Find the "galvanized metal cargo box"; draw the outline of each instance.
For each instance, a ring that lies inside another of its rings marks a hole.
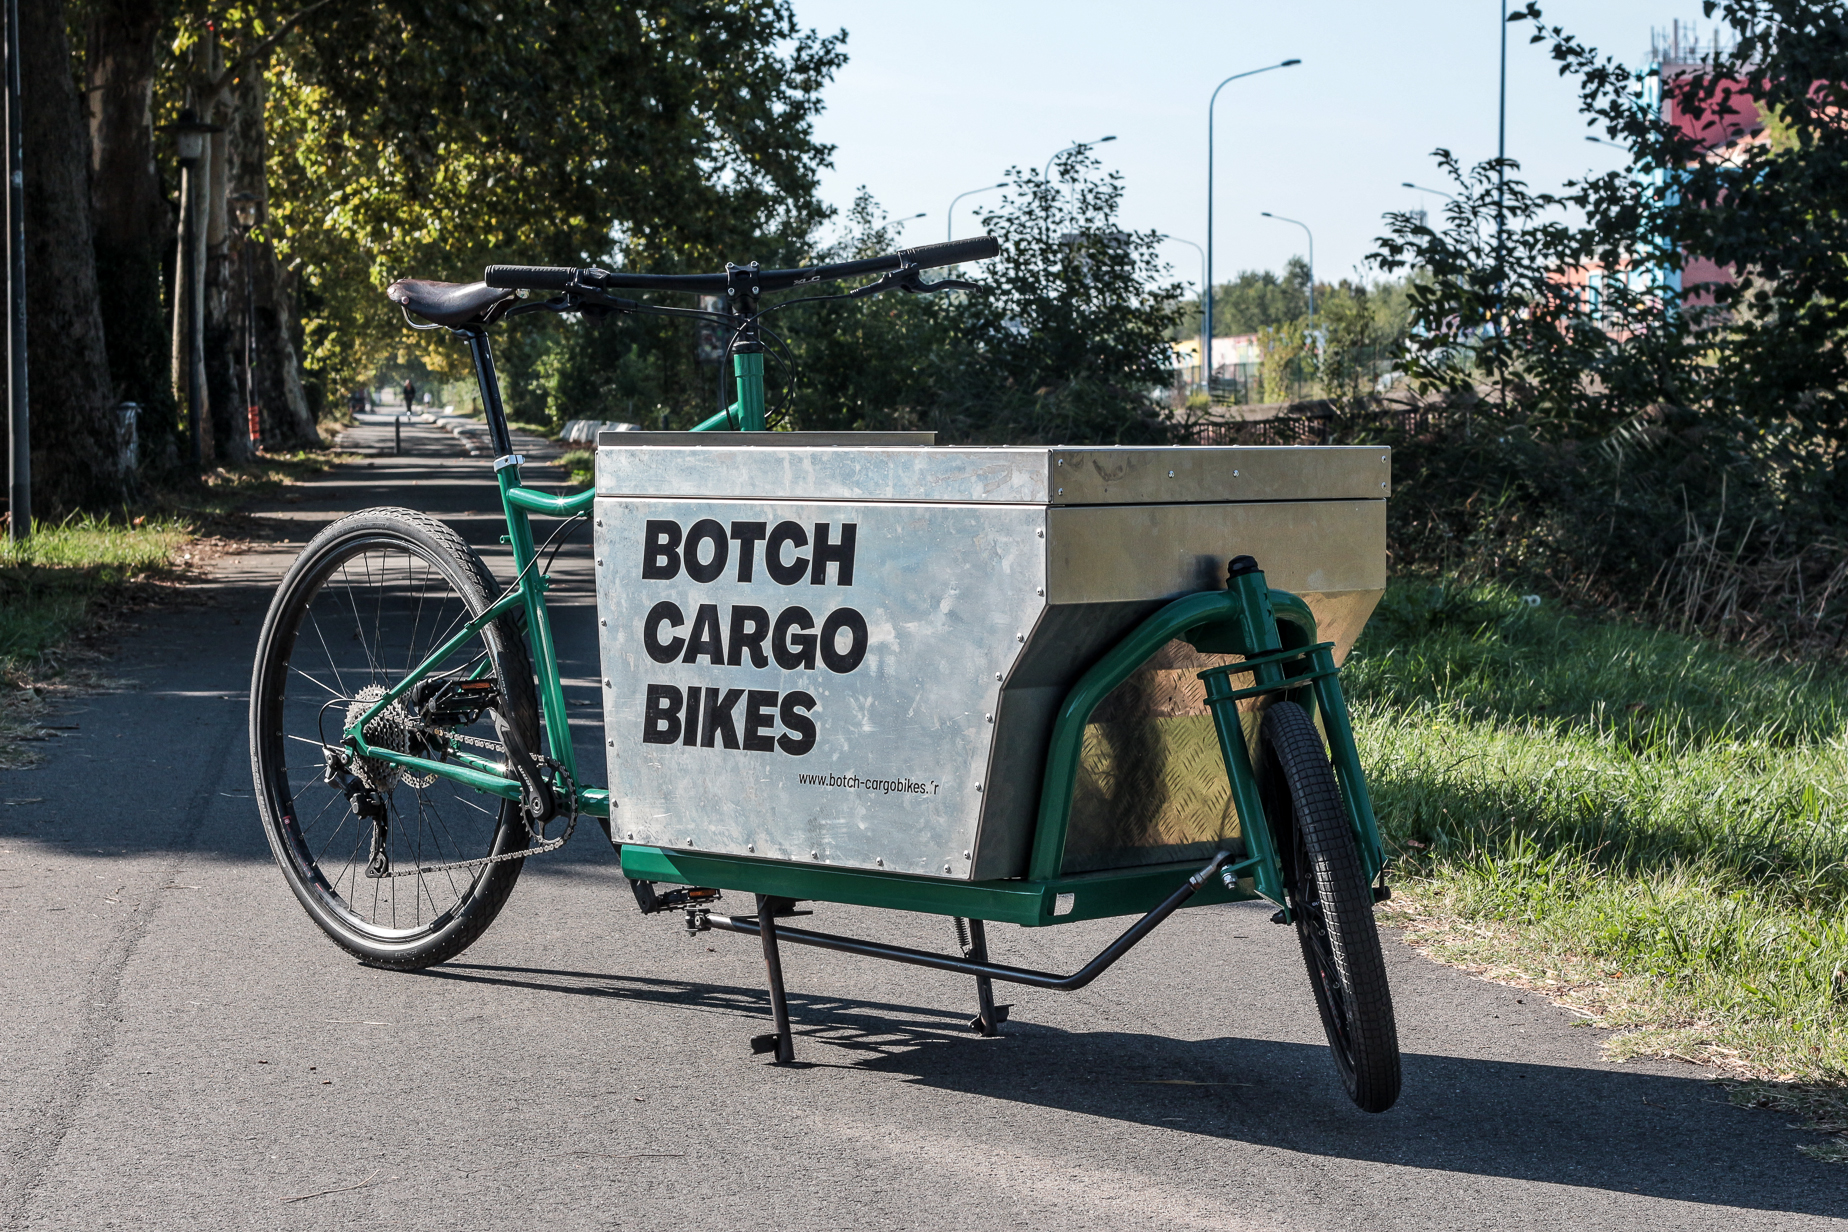
[[[974,881],[1024,875],[1052,715],[1075,679],[1147,614],[1180,595],[1222,587],[1229,556],[1256,556],[1272,586],[1301,594],[1344,656],[1383,590],[1390,453],[1375,447],[935,447],[921,434],[603,434],[596,455],[595,547],[613,832],[620,842]],[[1162,863],[1237,844],[1237,824],[1196,672],[1226,660],[1173,641],[1100,705],[1086,731],[1084,765],[1072,804],[1065,872]]]

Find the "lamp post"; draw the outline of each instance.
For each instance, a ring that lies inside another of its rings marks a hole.
[[[1499,336],[1503,328],[1503,307],[1501,299],[1505,285],[1505,144],[1507,77],[1507,0],[1500,0],[1500,71],[1499,82],[1497,171],[1498,177],[1496,219],[1496,329]],[[1502,386],[1505,407],[1505,381]]]
[[[1268,212],[1261,212],[1263,217],[1286,222],[1302,227],[1308,236],[1308,257],[1309,269],[1308,292],[1308,305],[1309,315],[1313,319],[1315,315],[1314,285],[1313,234],[1307,224]]]
[[[202,422],[201,371],[203,364],[197,318],[199,294],[197,252],[197,171],[205,156],[207,135],[223,130],[219,126],[200,122],[192,108],[182,109],[178,122],[166,127],[175,134],[178,160],[181,166],[180,217],[172,351],[172,378],[176,401],[184,394],[188,417],[193,463],[202,467],[204,460],[204,426]]]
[[[1415,191],[1439,196],[1451,201],[1455,201],[1455,197],[1451,194],[1438,190],[1427,188],[1411,182],[1402,182],[1402,186]],[[1426,211],[1421,205],[1416,212],[1416,216],[1422,226],[1427,220]]]
[[[9,537],[15,544],[27,541],[31,532],[29,413],[27,395],[27,352],[26,319],[20,45],[17,0],[5,0],[5,92],[8,256],[7,263],[7,357],[9,472],[8,477]]]
[[[1209,98],[1208,131],[1206,245],[1206,284],[1203,289],[1202,302],[1203,332],[1210,346],[1212,314],[1213,229],[1214,109],[1219,91],[1232,81],[1273,70],[1300,64],[1300,58],[1291,58],[1276,64],[1228,76],[1217,85]],[[1210,373],[1208,376],[1210,398]]]
[[[246,295],[243,383],[248,419],[248,430],[253,451],[261,444],[262,436],[260,410],[254,393],[253,372],[254,344],[254,300],[253,255],[251,250],[250,233],[261,220],[262,202],[258,195],[246,191],[234,195],[231,199],[239,238],[240,254],[245,273]]]
[[[1206,388],[1207,377],[1210,361],[1210,342],[1211,336],[1203,313],[1200,334],[1200,351],[1199,355],[1202,389]],[[1202,293],[1204,294],[1204,285],[1206,274],[1206,254],[1204,249],[1193,241],[1169,234],[1160,234],[1159,239],[1183,243],[1195,248],[1201,258]]]
[[[1051,164],[1061,155],[1077,150],[1111,142],[1117,139],[1115,135],[1107,135],[1090,142],[1077,142],[1056,152],[1048,159],[1042,174],[1043,178],[1049,178]]]
[[[987,185],[958,194],[951,202],[946,213],[946,241],[953,239],[953,212],[956,204],[965,197],[996,189],[1007,187],[1007,181],[991,185]]]
[[[917,219],[926,217],[927,213],[921,212],[916,214],[907,216],[903,218],[892,220],[892,225],[901,229],[909,222]]]
[[[1442,191],[1420,186],[1411,182],[1402,182],[1402,186],[1417,191],[1440,196],[1454,201],[1455,197],[1451,194]]]

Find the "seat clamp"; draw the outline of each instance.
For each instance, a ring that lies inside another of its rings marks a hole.
[[[495,459],[493,465],[496,473],[510,466],[522,465],[525,460],[523,456],[518,454],[510,454]]]

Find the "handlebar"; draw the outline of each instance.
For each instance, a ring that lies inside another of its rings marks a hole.
[[[749,277],[749,284],[756,293],[784,290],[800,285],[844,279],[896,270],[903,267],[934,268],[993,258],[999,253],[999,243],[987,235],[905,249],[882,257],[785,270],[761,270]],[[486,268],[482,279],[492,288],[563,291],[578,287],[672,291],[697,294],[717,294],[728,289],[728,274],[657,275],[611,272],[595,268],[539,267],[493,265]]]

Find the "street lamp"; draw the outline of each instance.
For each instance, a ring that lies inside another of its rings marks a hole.
[[[1417,191],[1440,196],[1453,201],[1456,199],[1453,195],[1442,191],[1420,186],[1411,182],[1402,182],[1402,186]]]
[[[924,211],[916,214],[907,216],[903,218],[891,220],[891,225],[895,226],[902,229],[907,223],[928,216]]]
[[[1202,387],[1206,389],[1210,362],[1210,345],[1211,335],[1203,313],[1200,335],[1200,344],[1201,348],[1199,357]],[[1200,253],[1201,261],[1202,293],[1203,295],[1206,275],[1206,252],[1200,245],[1190,240],[1168,234],[1160,234],[1159,239],[1183,243],[1195,248]]]
[[[969,190],[954,197],[946,213],[946,241],[953,239],[953,213],[955,205],[965,197],[992,190],[1007,187],[1007,182],[1002,182],[992,185],[985,185],[976,189]]]
[[[1203,290],[1202,305],[1202,328],[1210,346],[1212,323],[1213,177],[1213,150],[1214,108],[1219,91],[1232,81],[1276,69],[1298,65],[1302,60],[1294,57],[1276,64],[1232,75],[1218,83],[1209,99],[1207,184],[1206,251],[1206,284]]]
[[[1309,315],[1313,319],[1315,315],[1314,288],[1313,233],[1305,223],[1268,212],[1261,212],[1263,217],[1286,222],[1302,227],[1308,236],[1308,255],[1309,269],[1308,292],[1308,305]]]
[[[233,195],[230,200],[233,209],[240,242],[240,253],[245,272],[246,290],[244,365],[243,381],[248,420],[248,431],[253,450],[261,444],[262,436],[260,410],[254,393],[253,372],[254,340],[254,301],[253,278],[254,261],[250,241],[250,233],[261,220],[262,200],[256,194],[246,191]]]
[[[1049,178],[1050,168],[1053,162],[1062,155],[1077,150],[1110,142],[1118,139],[1113,135],[1108,135],[1091,142],[1077,142],[1056,152],[1047,162],[1042,174],[1043,178]]]
[[[206,137],[222,130],[221,126],[201,122],[191,108],[182,109],[177,123],[164,127],[175,134],[178,159],[182,170],[180,191],[181,207],[174,316],[172,359],[174,393],[177,401],[183,383],[188,415],[194,465],[204,466],[204,442],[201,390],[203,366],[202,341],[198,324],[198,311],[201,305],[197,252],[197,171],[206,154]]]
[[[1588,142],[1605,146],[1625,152],[1626,154],[1631,152],[1629,147],[1594,136],[1590,135],[1586,135],[1584,140]]]

